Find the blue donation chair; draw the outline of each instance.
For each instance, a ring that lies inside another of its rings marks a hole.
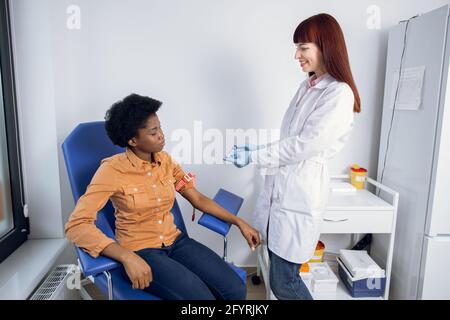
[[[104,121],[91,122],[79,124],[63,142],[62,147],[72,192],[75,203],[85,192],[102,159],[124,151],[124,149],[113,145],[106,133]],[[123,267],[119,262],[102,255],[94,258],[80,248],[76,247],[79,265],[85,277],[89,278],[110,300],[116,299],[155,300],[162,299],[157,296],[144,291],[133,289],[127,277]],[[104,208],[97,213],[96,226],[110,238],[115,239],[115,222],[114,209],[110,200]],[[229,224],[204,212],[198,222],[210,229],[219,233],[224,237],[224,259],[226,256],[226,237],[230,228]],[[243,199],[221,188],[214,198],[217,203],[234,214],[238,212],[242,204]],[[187,232],[176,198],[171,210],[175,223],[180,231]],[[229,262],[230,267],[238,274],[244,283],[246,282],[246,272]]]

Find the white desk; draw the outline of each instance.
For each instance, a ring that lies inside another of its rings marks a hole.
[[[371,184],[392,196],[392,200],[390,204],[366,189],[351,193],[335,192],[331,193],[326,213],[324,215],[321,231],[322,234],[351,234],[380,233],[389,234],[389,245],[386,260],[386,265],[381,267],[385,268],[386,276],[386,286],[383,298],[387,300],[389,296],[389,288],[391,275],[393,251],[399,194],[385,186],[380,184],[373,179],[367,178],[367,184]],[[275,297],[270,289],[268,274],[269,267],[267,250],[267,246],[264,244],[258,248],[257,269],[258,276],[263,276],[267,290],[267,300]],[[340,300],[353,299],[364,299],[362,298],[353,298],[349,293],[339,277],[339,281],[336,293],[318,294],[311,292],[312,296],[318,300],[325,299],[329,300],[336,299]],[[343,175],[339,176],[333,176],[331,180],[344,180],[349,181],[349,175]],[[334,270],[336,275],[338,270]]]

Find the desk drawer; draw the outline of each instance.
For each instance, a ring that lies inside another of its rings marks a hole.
[[[321,233],[389,233],[392,231],[393,215],[393,211],[329,211],[324,215]]]

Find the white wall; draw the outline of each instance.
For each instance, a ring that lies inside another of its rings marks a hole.
[[[379,1],[287,1],[251,0],[243,1],[173,0],[167,1],[71,0],[43,0],[37,1],[16,0],[12,2],[15,33],[18,86],[32,233],[32,237],[57,237],[62,235],[62,226],[74,206],[60,148],[61,143],[77,123],[102,119],[107,108],[114,102],[132,92],[148,95],[164,102],[159,114],[168,142],[166,148],[169,152],[176,145],[170,138],[175,129],[186,128],[193,134],[193,121],[202,121],[203,129],[217,128],[225,135],[225,129],[279,129],[283,114],[300,81],[305,77],[294,58],[293,32],[300,21],[314,14],[326,12],[336,17],[344,30],[353,73],[362,99],[362,113],[357,116],[353,135],[345,149],[329,165],[332,174],[346,173],[350,164],[357,163],[368,168],[370,177],[376,177],[388,30],[399,21],[446,4],[444,0],[422,1],[417,0]],[[184,164],[185,170],[195,172],[198,178],[198,190],[212,197],[220,186],[242,196],[246,199],[239,215],[249,221],[262,179],[252,166],[239,170],[231,165],[212,165]],[[178,198],[191,236],[206,244],[221,255],[223,249],[220,237],[190,221],[191,210],[187,202]],[[250,253],[236,228],[232,228],[229,243],[229,259],[240,265],[256,265],[256,256]],[[77,5],[81,11],[81,29],[69,30],[66,25],[69,15],[66,11],[69,5]],[[372,4],[380,8],[381,28],[372,30],[367,27],[368,9]],[[324,236],[325,243],[331,250],[348,245],[347,236]]]

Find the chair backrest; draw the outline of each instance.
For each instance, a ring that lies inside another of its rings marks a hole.
[[[102,159],[106,158],[118,153],[124,152],[124,148],[120,148],[112,143],[107,135],[104,121],[97,121],[93,122],[79,124],[69,135],[62,144],[62,148],[74,201],[76,203],[80,197],[84,194]],[[98,213],[96,223],[97,227],[110,237],[114,237],[115,223],[114,208],[109,200],[106,206]],[[186,232],[186,230],[179,206],[175,200],[171,211],[174,216],[175,223],[181,231]]]

